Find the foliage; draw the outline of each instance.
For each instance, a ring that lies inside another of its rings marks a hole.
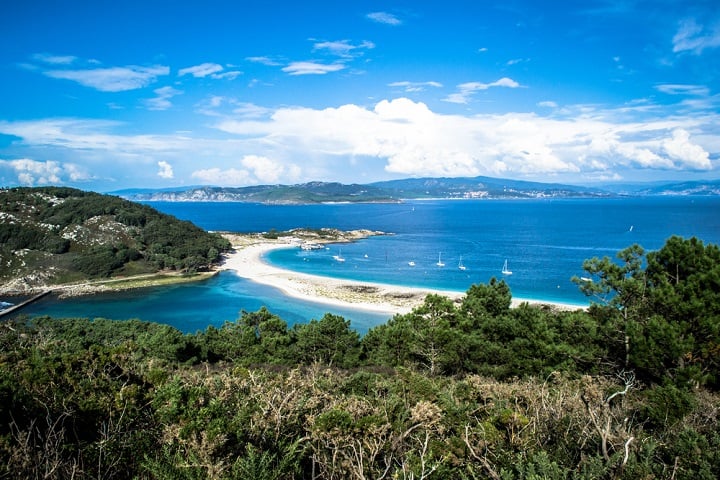
[[[609,341],[611,355],[607,360],[621,368],[635,370],[641,378],[650,382],[661,382],[668,378],[684,388],[699,385],[720,386],[720,294],[720,249],[714,245],[705,246],[698,238],[684,239],[674,236],[659,250],[645,255],[643,249],[636,245],[622,251],[618,255],[620,266],[607,257],[601,260],[596,258],[586,261],[582,267],[598,281],[590,282],[576,279],[583,291],[600,299],[601,303],[594,306],[590,311]]]
[[[717,383],[718,248],[673,237],[662,249],[646,254],[637,246],[621,253],[621,264],[598,258],[587,263],[594,285],[578,279],[586,292],[604,297],[587,311],[559,311],[525,304],[510,309],[510,291],[502,280],[471,287],[460,303],[432,294],[417,309],[370,330],[361,340],[346,319],[332,314],[292,328],[270,311],[240,312],[238,320],[189,335],[163,325],[134,321],[36,318],[0,324],[0,478],[40,478],[386,479],[393,478],[528,479],[653,478],[700,479],[720,477],[720,430]]]
[[[48,265],[47,257],[41,257],[42,265],[34,261],[22,266],[13,263],[14,253],[21,250],[44,252],[54,256],[70,256],[71,262],[54,262],[57,269],[66,264],[71,272],[80,272],[87,278],[106,277],[121,274],[130,263],[145,264],[144,270],[172,269],[192,272],[205,269],[220,260],[220,254],[230,248],[229,243],[217,234],[210,234],[192,224],[161,213],[150,207],[111,196],[60,187],[22,188],[0,189],[0,213],[7,215],[8,221],[0,222],[0,254],[4,265],[14,265],[14,268],[0,268],[0,277],[19,277]],[[65,271],[55,271],[55,279],[69,274]],[[28,260],[33,256],[23,255]]]

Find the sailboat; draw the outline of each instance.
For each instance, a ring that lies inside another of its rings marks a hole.
[[[343,258],[340,250],[338,255],[334,255],[333,258],[334,259],[339,262],[345,262],[344,256]]]
[[[459,265],[458,263],[458,268],[461,270],[466,270],[466,266],[463,264],[462,260],[462,256],[460,256]]]
[[[441,257],[441,251],[439,254],[438,262],[435,264],[439,267],[443,267],[446,265],[442,262]]]
[[[501,273],[505,275],[512,275],[512,270],[511,272],[508,268],[508,262],[506,258]]]

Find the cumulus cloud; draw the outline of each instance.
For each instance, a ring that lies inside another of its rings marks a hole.
[[[146,100],[146,104],[150,110],[166,110],[172,107],[172,103],[170,102],[170,98],[182,94],[183,92],[174,88],[169,86],[165,86],[154,90],[154,94],[158,95],[154,98]]]
[[[174,178],[174,174],[172,166],[168,162],[164,161],[158,161],[157,164],[159,168],[158,172],[158,176],[165,179],[170,179]]]
[[[450,103],[467,104],[476,92],[496,87],[515,88],[522,87],[519,83],[512,79],[507,77],[504,77],[490,83],[474,82],[469,82],[458,85],[458,92],[450,94],[443,100]]]
[[[250,173],[246,170],[242,170],[233,168],[222,170],[219,168],[211,168],[207,169],[203,169],[192,172],[191,176],[205,184],[208,184],[222,186],[231,186],[246,185],[251,178]]]
[[[89,177],[85,169],[78,165],[71,163],[63,163],[55,161],[38,161],[26,158],[13,160],[0,160],[0,169],[9,169],[15,173],[18,183],[28,186],[53,184],[54,185],[62,184],[71,181],[73,182],[87,180]]]
[[[672,40],[674,53],[686,52],[690,52],[696,55],[702,54],[703,50],[720,46],[720,21],[716,21],[713,26],[708,28],[699,24],[693,19],[686,19],[681,21],[678,30]]]
[[[241,168],[232,167],[224,169],[214,168],[197,170],[192,173],[192,177],[204,183],[221,186],[234,186],[261,183],[273,184],[278,183],[282,179],[287,182],[300,177],[301,168],[295,164],[274,160],[264,156],[256,155],[246,155],[239,161]]]
[[[694,144],[690,141],[690,134],[686,130],[678,128],[672,131],[672,138],[667,138],[662,141],[662,147],[669,157],[679,164],[692,169],[701,170],[707,170],[712,168],[708,152],[698,145]]]
[[[366,19],[367,18],[375,22],[393,26],[397,26],[402,24],[402,21],[396,16],[390,13],[384,12],[371,12],[366,15]]]
[[[306,75],[310,74],[321,75],[341,70],[347,67],[342,63],[325,64],[309,61],[299,61],[297,62],[293,62],[281,69],[285,72],[291,75]]]
[[[716,133],[718,114],[690,115],[646,115],[644,111],[606,110],[588,106],[567,106],[546,116],[533,113],[480,114],[470,115],[436,113],[425,104],[406,98],[379,101],[370,107],[350,104],[327,108],[286,107],[271,109],[215,95],[204,105],[217,132],[207,138],[190,133],[159,135],[129,135],[120,122],[61,119],[0,123],[0,133],[16,136],[15,147],[54,155],[54,159],[71,158],[75,164],[92,171],[95,177],[118,178],[133,170],[150,185],[165,173],[188,184],[195,182],[228,186],[315,180],[357,181],[362,175],[378,178],[377,167],[402,176],[545,176],[570,175],[574,177],[613,178],[626,170],[711,171],[720,153],[720,142]],[[83,177],[83,170],[72,171],[65,162],[13,163],[4,162],[0,166],[8,179],[7,171],[26,184]],[[239,159],[236,152],[254,152]]]
[[[106,92],[119,92],[143,88],[156,81],[159,76],[168,75],[170,70],[167,66],[156,65],[151,67],[133,66],[87,69],[74,69],[50,70],[43,72],[47,77],[70,80],[85,86]]]
[[[252,171],[256,178],[262,182],[269,183],[273,183],[277,182],[284,170],[283,165],[266,157],[254,155],[247,155],[241,160],[242,165]]]
[[[626,123],[613,123],[605,119],[608,114],[600,114],[595,118],[588,114],[567,119],[541,117],[534,114],[519,114],[462,116],[436,114],[423,103],[401,98],[389,101],[383,100],[370,110],[353,104],[319,110],[306,108],[283,108],[276,111],[269,120],[224,120],[215,125],[221,130],[242,136],[263,139],[279,150],[340,158],[381,158],[386,160],[385,169],[389,172],[415,176],[432,175],[528,175],[608,171],[618,167],[664,169],[710,169],[709,152],[692,140],[688,130],[682,129],[679,122],[669,121]]]

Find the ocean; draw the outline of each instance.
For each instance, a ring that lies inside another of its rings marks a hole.
[[[407,201],[399,204],[266,205],[242,203],[148,202],[152,207],[212,231],[252,232],[304,228],[370,229],[388,233],[349,244],[333,244],[322,250],[305,251],[295,248],[274,251],[266,256],[266,261],[283,268],[325,276],[453,291],[466,291],[472,284],[501,278],[509,284],[514,297],[583,305],[589,302],[569,279],[574,275],[581,276],[583,259],[615,255],[619,250],[636,243],[648,250],[659,249],[671,235],[699,238],[706,243],[720,244],[720,197],[684,197],[671,196],[600,199],[452,200]],[[62,301],[47,299],[27,307],[22,313],[40,315],[142,319],[171,324],[182,331],[192,332],[237,319],[241,310],[254,311],[263,306],[292,324],[318,318],[328,311],[350,318],[352,326],[361,332],[388,319],[389,315],[334,308],[289,298],[278,290],[239,278],[230,272],[225,272],[206,282]],[[501,273],[505,260],[512,275]],[[346,260],[338,263],[337,254]]]

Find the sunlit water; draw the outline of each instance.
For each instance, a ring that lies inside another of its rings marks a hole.
[[[161,211],[192,222],[208,230],[246,232],[308,228],[370,229],[391,233],[350,244],[330,245],[325,250],[305,251],[296,248],[273,251],[265,259],[278,267],[326,276],[464,292],[473,283],[489,281],[493,277],[505,279],[515,297],[584,305],[588,303],[569,279],[574,275],[582,275],[582,260],[596,256],[612,256],[625,247],[637,242],[648,250],[659,249],[670,235],[695,236],[707,243],[720,244],[720,197],[647,197],[616,199],[414,201],[397,204],[343,204],[296,206],[275,206],[239,203],[188,203],[154,202],[149,204]],[[278,290],[241,279],[230,272],[225,272],[206,282],[64,301],[44,300],[25,309],[22,313],[86,317],[137,318],[170,324],[188,333],[237,318],[240,310],[253,311],[264,305],[291,324],[321,317],[326,310],[345,316],[359,332],[388,319],[389,315],[337,309],[289,298]],[[501,271],[505,259],[513,275],[503,275]],[[332,257],[340,255],[346,260],[340,263]]]

